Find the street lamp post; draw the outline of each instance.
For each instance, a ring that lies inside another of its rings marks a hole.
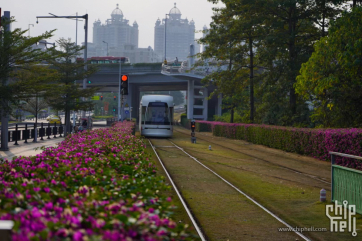
[[[76,24],[76,33],[75,42],[77,47],[77,39],[78,25],[78,21],[82,21],[83,20],[79,20],[78,17],[78,12],[76,12],[76,20],[75,18]],[[74,128],[76,124],[75,111],[74,109],[73,111],[73,128]],[[48,13],[51,15],[56,17],[57,16],[51,13]],[[76,85],[76,80],[74,80],[74,85]],[[73,20],[75,19],[71,19],[69,20]]]
[[[28,35],[30,38],[30,26],[33,26],[34,28],[34,24],[28,24]]]
[[[81,18],[85,19],[85,23],[84,27],[85,33],[85,39],[84,58],[84,62],[85,64],[84,69],[86,73],[88,69],[87,62],[87,50],[88,32],[88,14],[86,14],[82,16],[78,16],[78,14],[75,16],[58,16],[51,14],[54,16],[37,16],[37,24],[39,18],[62,18],[73,19],[77,19]],[[87,84],[87,78],[83,79],[83,89],[86,89]],[[82,117],[85,117],[85,111],[82,111]],[[68,129],[67,131],[69,131]],[[83,98],[84,100],[84,97]]]
[[[108,47],[108,42],[104,41],[102,42],[107,44],[107,56],[109,56]]]

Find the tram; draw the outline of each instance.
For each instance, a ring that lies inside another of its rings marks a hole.
[[[173,97],[168,95],[144,95],[141,100],[140,104],[139,132],[140,130],[141,135],[148,137],[171,137],[173,132],[173,122],[174,106]]]

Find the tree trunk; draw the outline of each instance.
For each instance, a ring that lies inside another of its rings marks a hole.
[[[253,123],[254,121],[254,89],[253,76],[254,78],[253,71],[254,67],[253,62],[253,54],[252,43],[252,39],[253,38],[249,37],[249,42],[250,60],[250,84],[249,82],[250,88],[250,122]]]
[[[325,5],[325,0],[323,0],[322,4],[323,6],[322,5],[323,9],[323,10],[322,16],[323,15],[322,19],[323,17],[322,22],[322,37],[326,36],[325,35],[325,11],[326,11],[325,7],[326,3]]]
[[[37,134],[38,136],[37,130],[37,126],[38,110],[38,97],[36,94],[35,99],[36,97],[35,102],[36,102],[35,105],[35,125],[34,134],[34,138],[33,142],[37,142]]]
[[[231,109],[230,123],[233,123],[234,121],[234,104]]]
[[[290,109],[293,115],[296,114],[296,95],[295,90],[293,85],[294,85],[296,77],[295,71],[296,65],[295,41],[296,22],[298,21],[295,17],[296,7],[296,3],[294,3],[294,5],[290,8],[289,23],[289,35],[290,35],[288,47],[289,53],[289,60],[290,64],[289,75],[288,75],[290,83]]]

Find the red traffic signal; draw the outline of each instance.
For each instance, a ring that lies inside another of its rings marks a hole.
[[[103,96],[100,96],[101,102],[103,100]]]
[[[114,101],[116,101],[116,96],[114,96]]]
[[[120,93],[120,94],[124,95],[128,95],[128,83],[129,79],[128,75],[122,75],[121,78],[122,82],[121,80]]]
[[[122,75],[121,80],[124,81],[128,81],[128,75]]]

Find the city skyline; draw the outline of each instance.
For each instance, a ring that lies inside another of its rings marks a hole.
[[[118,4],[124,15],[131,23],[137,21],[139,28],[139,47],[144,48],[149,46],[154,47],[154,23],[158,18],[162,19],[168,13],[175,3],[182,13],[182,17],[195,21],[195,31],[202,30],[204,25],[209,26],[213,14],[212,7],[222,5],[214,5],[206,0],[200,0],[196,2],[189,0],[178,1],[160,0],[149,1],[135,0],[131,2],[118,0],[103,2],[92,0],[85,1],[85,0],[76,1],[64,0],[61,5],[53,1],[35,0],[31,1],[19,0],[5,2],[1,4],[2,11],[11,11],[11,16],[15,17],[16,22],[12,24],[12,28],[28,29],[29,24],[34,24],[34,27],[30,26],[30,35],[33,36],[39,35],[48,30],[57,29],[53,37],[47,41],[52,42],[57,40],[61,37],[70,38],[75,42],[76,30],[76,21],[64,19],[39,19],[39,23],[36,25],[36,16],[47,16],[51,13],[60,16],[75,15],[77,11],[79,16],[88,13],[89,17],[88,36],[88,41],[92,43],[93,30],[92,25],[94,21],[100,19],[102,23],[110,17],[110,13],[116,8],[116,4]],[[84,22],[78,22],[78,44],[84,42]],[[194,37],[198,38],[202,37],[202,33],[196,33]]]

